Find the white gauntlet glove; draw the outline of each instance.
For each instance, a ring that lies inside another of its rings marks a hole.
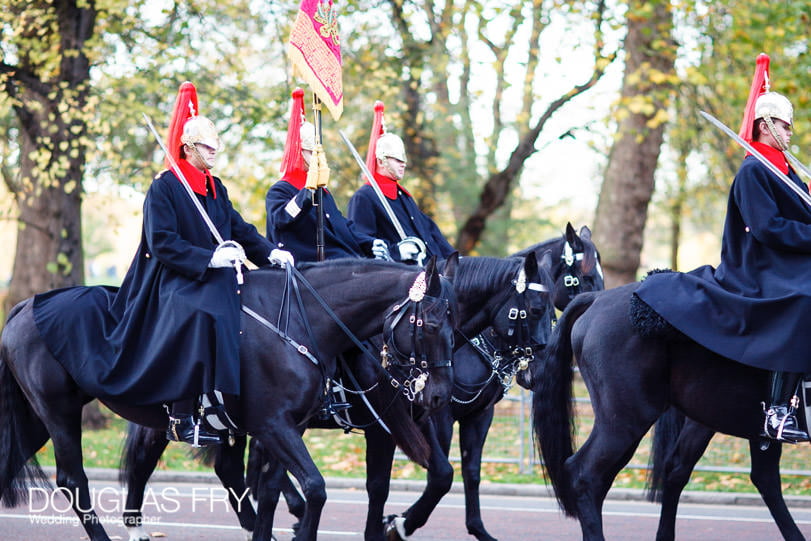
[[[424,242],[420,239],[416,237],[407,237],[397,244],[401,261],[406,262],[414,262],[421,265],[426,253],[426,248]]]
[[[277,265],[284,269],[288,265],[293,266],[295,265],[294,258],[291,252],[279,249],[273,249],[268,257],[271,264]]]
[[[236,242],[230,240],[224,242],[217,247],[214,252],[208,265],[211,268],[217,268],[232,267],[239,263],[246,261],[246,257],[243,247]]]
[[[373,255],[375,259],[379,259],[387,261],[392,261],[389,251],[388,247],[385,241],[381,239],[374,239],[371,250]]]

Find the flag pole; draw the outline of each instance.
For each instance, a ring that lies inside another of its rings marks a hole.
[[[325,261],[324,219],[323,196],[324,188],[320,181],[316,188],[314,195],[313,203],[316,208],[316,216],[317,220],[316,229],[316,253],[317,261]],[[322,113],[321,101],[315,92],[313,92],[313,99],[314,121],[316,136],[316,148],[320,150],[323,142],[322,131]],[[320,155],[317,163],[315,159],[311,160],[311,167],[319,167],[320,161]]]

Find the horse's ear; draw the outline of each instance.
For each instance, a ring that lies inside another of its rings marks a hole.
[[[590,241],[591,239],[591,234],[592,234],[589,227],[584,225],[585,226],[582,226],[579,232],[580,237],[585,240]]]
[[[453,282],[457,270],[460,257],[458,251],[454,251],[445,261],[445,266],[442,274],[448,281]]]
[[[436,256],[432,256],[429,260],[425,267],[426,283],[426,295],[436,297],[441,294],[441,288],[440,275],[437,266],[437,260]]]
[[[565,236],[567,240],[571,243],[573,238],[577,238],[577,234],[574,228],[571,223],[572,222],[567,222],[566,227]]]
[[[529,280],[538,275],[538,265],[536,253],[534,251],[527,254],[524,259],[524,271]]]
[[[570,222],[567,222],[566,232],[565,236],[567,241],[574,251],[578,251],[582,248],[582,241],[573,227]]]

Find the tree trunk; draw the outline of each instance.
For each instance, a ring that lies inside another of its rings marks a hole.
[[[627,24],[628,32],[625,42],[626,61],[618,117],[618,135],[611,150],[596,212],[594,242],[599,247],[605,276],[606,287],[613,287],[634,281],[639,265],[648,206],[654,187],[654,176],[665,129],[668,96],[673,83],[676,46],[671,37],[673,25],[670,4],[663,0],[652,2],[634,0],[629,3]]]
[[[20,175],[15,178],[4,178],[17,203],[19,228],[12,276],[5,309],[34,294],[49,289],[82,283],[84,278],[81,238],[81,194],[86,152],[90,144],[87,127],[95,111],[87,107],[90,64],[84,46],[93,35],[96,16],[95,7],[80,7],[74,3],[40,2],[36,17],[21,17],[17,45],[19,53],[18,63],[14,66],[0,60],[0,74],[4,75],[3,90],[11,102],[20,125]],[[43,57],[46,48],[52,56]]]

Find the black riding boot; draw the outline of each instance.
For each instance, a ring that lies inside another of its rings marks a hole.
[[[200,447],[219,444],[224,442],[223,438],[218,434],[209,430],[199,419],[196,422],[191,412],[193,412],[196,400],[192,399],[172,402],[172,411],[169,418],[169,426],[167,429],[166,436],[169,441],[175,441],[188,443],[194,447]]]
[[[770,404],[768,408],[764,406],[765,417],[763,435],[779,441],[794,443],[809,441],[809,436],[799,425],[795,412],[799,404],[799,399],[796,395],[797,387],[803,374],[787,372],[771,372],[771,385]]]

